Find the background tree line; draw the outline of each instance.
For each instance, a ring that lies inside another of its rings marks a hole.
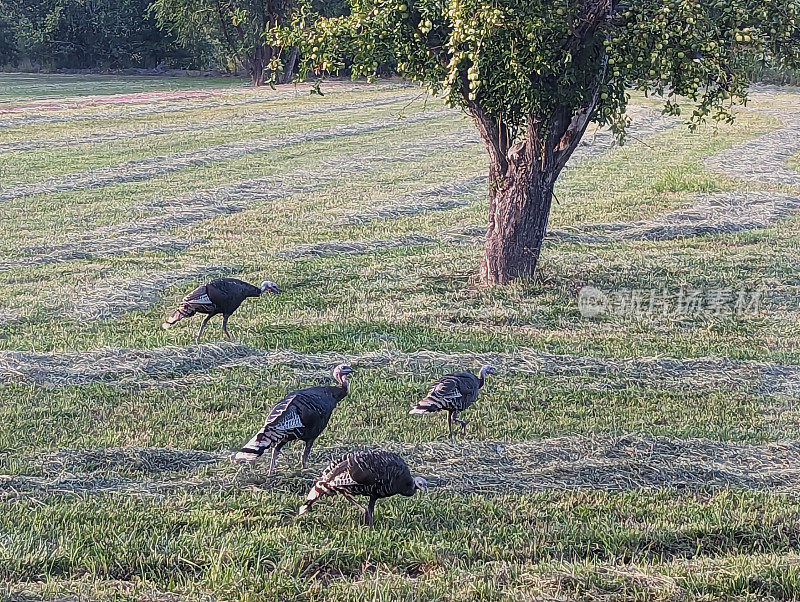
[[[242,71],[249,74],[254,84],[260,85],[268,78],[285,82],[291,78],[297,59],[296,50],[282,48],[275,43],[271,31],[276,27],[285,25],[298,10],[307,10],[309,15],[328,17],[347,15],[350,9],[349,0],[266,0],[0,0],[0,69],[29,71],[75,69],[151,69],[155,68]],[[751,80],[782,84],[800,84],[800,72],[767,68],[753,56],[739,59],[745,63]],[[395,62],[381,65],[380,73],[391,72]]]
[[[254,83],[261,84],[279,62],[282,66],[278,81],[291,78],[292,50],[284,51],[271,43],[270,30],[288,20],[295,8],[294,0],[0,0],[0,69],[28,71],[74,69],[153,69],[159,67],[174,69],[217,69],[228,72],[243,70],[249,73]],[[346,0],[314,0],[314,13],[330,16],[345,14],[349,5]]]

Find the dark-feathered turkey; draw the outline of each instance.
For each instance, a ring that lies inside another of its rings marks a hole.
[[[178,308],[162,324],[163,328],[167,329],[179,321],[199,313],[207,315],[200,327],[196,340],[198,342],[209,320],[218,313],[223,315],[222,329],[225,335],[230,339],[230,335],[227,329],[227,322],[232,313],[236,311],[243,301],[250,297],[258,297],[267,291],[278,294],[280,290],[274,282],[265,281],[258,287],[234,278],[223,278],[214,280],[197,288],[185,297]]]
[[[381,450],[366,450],[354,452],[332,463],[322,474],[307,496],[307,501],[299,509],[299,515],[305,514],[321,497],[340,494],[361,510],[365,525],[372,526],[375,504],[378,499],[387,498],[395,495],[412,496],[419,490],[427,493],[427,482],[422,477],[413,477],[405,461],[399,455]],[[357,495],[369,497],[366,509],[353,498]]]
[[[486,375],[495,374],[495,369],[490,366],[482,366],[478,376],[468,372],[459,372],[446,375],[436,381],[427,396],[419,402],[410,410],[409,414],[428,414],[444,410],[448,412],[448,423],[450,436],[452,436],[454,422],[460,425],[464,434],[468,422],[458,418],[459,413],[465,410],[477,400],[479,390],[484,384]]]
[[[296,391],[288,395],[272,408],[263,427],[235,456],[235,460],[245,462],[253,462],[272,446],[272,453],[269,474],[273,472],[278,454],[284,445],[298,439],[306,443],[301,459],[301,468],[306,468],[309,455],[315,440],[326,427],[333,411],[339,402],[346,397],[349,391],[348,375],[353,373],[353,369],[346,365],[338,365],[332,373],[337,384],[332,386],[317,386]]]

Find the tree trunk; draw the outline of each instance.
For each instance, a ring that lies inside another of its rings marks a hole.
[[[548,223],[555,182],[584,133],[595,107],[595,98],[579,111],[564,107],[557,108],[550,116],[529,115],[524,136],[515,137],[504,123],[489,116],[479,104],[473,103],[470,108],[489,155],[490,163],[490,208],[484,255],[480,272],[481,281],[487,285],[502,285],[519,278],[529,278],[533,276],[539,259]]]
[[[282,83],[286,84],[291,82],[293,78],[298,52],[298,47],[292,47],[290,51],[289,55],[284,66],[284,69],[282,77]]]
[[[264,71],[264,63],[260,56],[255,56],[248,61],[248,70],[250,74],[253,87],[259,87],[263,85],[265,80]]]
[[[535,271],[546,232],[553,195],[549,174],[537,171],[527,167],[520,170],[510,169],[504,177],[491,178],[489,221],[486,236],[484,256],[481,267],[481,281],[488,285],[501,285],[516,279],[532,277]],[[492,169],[493,176],[497,169]]]

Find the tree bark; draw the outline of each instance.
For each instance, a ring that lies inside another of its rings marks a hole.
[[[488,285],[503,285],[520,278],[528,278],[533,276],[539,259],[549,217],[553,194],[548,175],[530,168],[519,171],[515,170],[498,181],[491,177],[493,183],[490,193],[490,209],[483,261],[481,267],[481,281]]]
[[[265,80],[265,65],[260,52],[258,52],[248,60],[248,70],[251,77],[252,85],[255,87],[259,87],[263,85]]]
[[[290,50],[289,55],[284,66],[284,70],[282,76],[282,83],[286,84],[291,82],[293,78],[298,52],[298,48],[293,46]]]
[[[481,281],[487,285],[502,285],[519,278],[533,277],[541,253],[552,203],[555,182],[584,134],[595,108],[598,96],[599,85],[592,97],[583,108],[575,111],[569,107],[559,107],[549,116],[528,115],[524,137],[511,145],[514,135],[502,122],[491,117],[475,102],[469,107],[488,152],[490,161],[490,210],[483,258],[480,273]]]

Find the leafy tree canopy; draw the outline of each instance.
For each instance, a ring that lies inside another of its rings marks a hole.
[[[475,102],[490,116],[505,122],[513,138],[522,133],[530,116],[546,116],[568,107],[575,113],[590,104],[596,94],[594,120],[603,123],[619,122],[625,109],[627,88],[664,94],[668,112],[680,113],[682,98],[694,102],[691,120],[695,125],[707,117],[728,119],[732,103],[744,101],[748,84],[743,61],[736,60],[746,51],[788,68],[797,68],[800,45],[800,2],[793,0],[633,0],[627,2],[601,0],[353,0],[350,16],[317,19],[308,11],[299,13],[292,28],[282,34],[304,48],[303,73],[335,73],[351,61],[353,74],[371,76],[379,63],[396,59],[399,73],[445,96],[449,104],[470,110]]]
[[[298,12],[292,26],[278,32],[284,39],[304,49],[301,74],[335,72],[352,60],[352,74],[371,76],[382,61],[396,60],[400,74],[444,96],[450,105],[463,108],[472,115],[489,154],[490,208],[481,278],[485,284],[500,284],[533,275],[544,240],[555,182],[591,121],[611,125],[621,137],[624,132],[624,115],[630,87],[663,95],[667,113],[680,114],[683,102],[691,103],[690,126],[695,127],[707,118],[732,119],[731,106],[746,99],[748,81],[742,53],[749,53],[796,68],[800,51],[800,0],[351,0],[351,14],[336,18],[318,18],[307,10]]]
[[[228,56],[234,61],[243,64],[249,72],[254,85],[262,85],[266,78],[274,80],[285,71],[291,75],[294,59],[281,61],[282,47],[271,44],[275,37],[268,35],[270,30],[287,22],[295,5],[293,0],[154,0],[152,9],[158,17],[159,23],[185,40],[191,40],[199,35],[211,38],[227,49]]]

